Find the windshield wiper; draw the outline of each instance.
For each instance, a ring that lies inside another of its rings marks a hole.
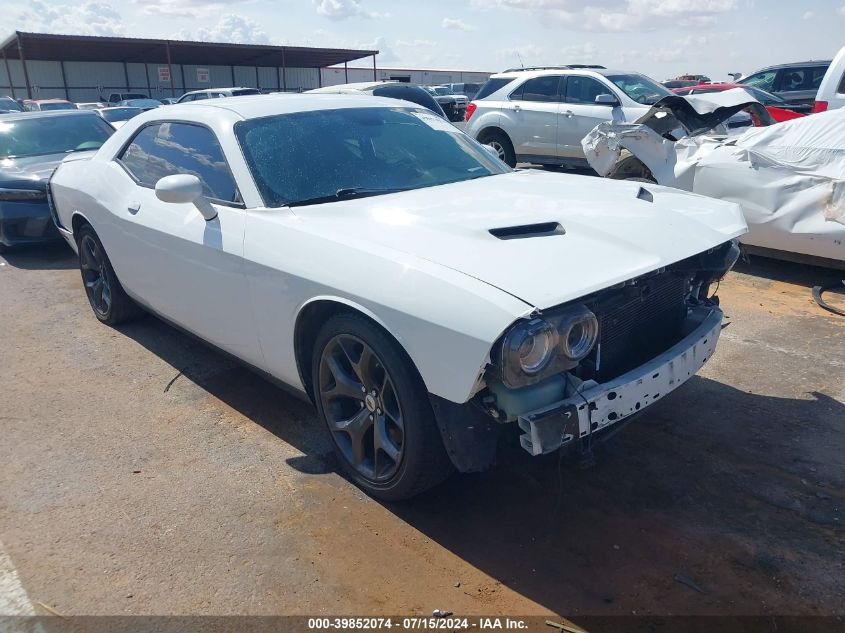
[[[340,188],[332,195],[328,195],[305,199],[288,203],[287,207],[304,206],[332,202],[347,199],[365,197],[406,191],[410,188],[372,188],[351,187],[347,188]]]

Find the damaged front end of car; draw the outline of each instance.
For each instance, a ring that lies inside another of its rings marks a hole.
[[[730,270],[740,254],[735,239],[702,253],[560,306],[536,312],[512,325],[494,345],[483,379],[483,387],[467,404],[448,407],[435,401],[435,409],[451,456],[459,470],[481,470],[494,458],[498,427],[518,423],[522,447],[532,455],[547,454],[592,435],[643,410],[688,380],[713,355],[723,323],[717,296],[711,294],[712,287]],[[472,424],[460,423],[469,414],[473,416]],[[458,449],[449,437],[460,441]]]

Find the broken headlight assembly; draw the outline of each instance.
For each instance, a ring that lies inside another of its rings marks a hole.
[[[598,338],[598,319],[585,305],[575,305],[558,313],[517,323],[505,335],[501,342],[498,365],[501,370],[501,382],[509,388],[518,388],[537,383],[548,377],[573,368],[591,352]]]

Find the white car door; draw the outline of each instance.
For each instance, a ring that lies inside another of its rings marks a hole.
[[[253,325],[253,313],[243,269],[243,241],[246,214],[233,176],[214,132],[204,126],[182,122],[156,122],[141,128],[111,164],[115,177],[118,205],[111,210],[116,219],[108,231],[117,234],[103,243],[118,245],[107,252],[127,290],[165,318],[223,349],[255,365],[262,365],[263,361]],[[193,203],[168,203],[157,199],[154,188],[160,178],[174,174],[191,174],[200,178],[206,198],[219,214],[207,222]]]
[[[557,150],[559,156],[571,158],[584,158],[581,142],[583,138],[599,124],[605,121],[622,121],[626,120],[618,95],[608,86],[591,77],[575,75],[570,75],[565,79],[564,102],[561,107],[561,117],[558,125]],[[616,105],[596,104],[596,96],[610,93],[616,100]]]
[[[530,79],[517,88],[503,104],[502,111],[512,123],[508,128],[516,155],[524,159],[534,156],[555,156],[557,151],[557,136],[558,118],[561,98],[559,89],[561,77],[557,75],[548,75]]]

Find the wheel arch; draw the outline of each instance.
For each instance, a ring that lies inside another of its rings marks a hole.
[[[634,178],[639,179],[643,179],[655,182],[657,181],[649,167],[638,157],[633,154],[628,152],[623,154],[617,161],[606,177],[612,179],[621,180],[625,180]]]
[[[484,127],[477,133],[476,138],[480,143],[482,138],[486,135],[494,133],[501,133],[513,144],[510,135],[501,127],[495,124],[491,124]]]
[[[81,227],[86,224],[93,227],[89,219],[82,213],[77,211],[72,214],[71,221],[71,228],[74,239]]]
[[[357,314],[367,319],[387,333],[396,343],[419,375],[419,370],[405,347],[399,338],[384,321],[368,308],[346,298],[328,295],[314,297],[303,304],[297,312],[294,328],[294,352],[299,378],[310,400],[314,403],[312,372],[313,343],[320,328],[331,317],[342,313]]]

